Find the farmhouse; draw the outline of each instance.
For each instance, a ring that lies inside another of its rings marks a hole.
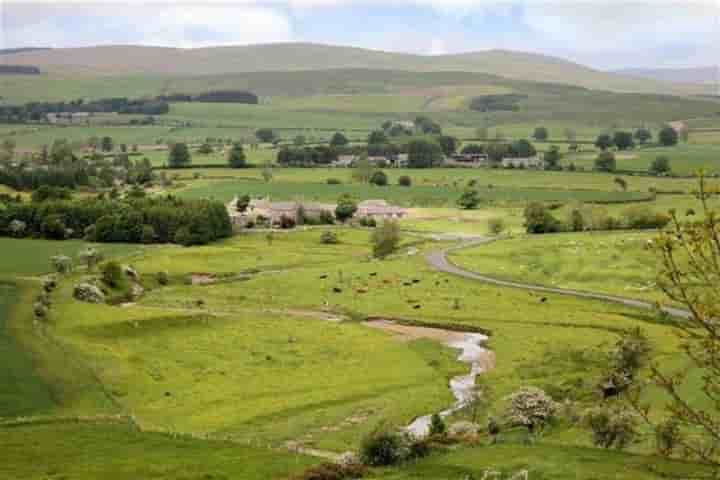
[[[76,112],[72,113],[68,112],[69,113],[48,113],[46,116],[48,122],[53,124],[62,123],[86,123],[92,115],[91,113],[87,112]]]
[[[537,169],[542,169],[544,165],[542,158],[538,155],[532,156],[534,157],[518,158],[506,157],[502,159],[501,164],[503,168]]]
[[[488,166],[489,164],[489,159],[488,155],[479,153],[458,153],[453,155],[445,160],[445,165],[449,166],[468,167],[474,168]]]
[[[355,217],[360,218],[365,218],[369,217],[377,220],[384,219],[399,219],[404,218],[407,214],[407,210],[400,207],[390,205],[384,200],[367,200],[358,204],[358,208]]]

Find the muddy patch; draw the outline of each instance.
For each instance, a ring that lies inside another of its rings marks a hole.
[[[209,285],[213,284],[217,282],[217,278],[214,274],[202,273],[193,273],[190,275],[191,285]]]

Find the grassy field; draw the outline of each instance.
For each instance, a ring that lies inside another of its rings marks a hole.
[[[654,283],[657,266],[656,257],[646,249],[647,242],[657,234],[650,233],[613,233],[564,234],[533,236],[524,236],[456,252],[452,256],[453,261],[469,269],[498,277],[557,287],[610,293],[628,297],[634,297],[658,301],[664,299]]]
[[[671,356],[677,341],[672,328],[647,314],[607,304],[557,296],[502,289],[434,272],[424,263],[423,252],[441,245],[406,237],[400,253],[382,262],[369,260],[368,232],[340,229],[340,245],[320,245],[318,230],[277,235],[270,241],[262,234],[246,234],[209,247],[164,247],[149,249],[128,258],[152,289],[135,305],[124,308],[80,303],[71,298],[72,285],[87,274],[81,272],[63,281],[55,295],[47,335],[65,359],[46,347],[35,353],[36,364],[55,392],[53,412],[132,414],[143,429],[182,432],[232,438],[261,448],[294,440],[313,447],[341,451],[351,448],[381,419],[401,424],[451,403],[446,380],[468,368],[454,361],[456,353],[428,340],[404,343],[354,321],[335,323],[326,318],[346,314],[353,319],[375,316],[486,328],[493,332],[489,345],[498,358],[497,367],[480,378],[488,399],[488,412],[501,413],[505,396],[523,385],[537,385],[559,398],[570,398],[584,404],[595,398],[595,382],[604,366],[604,354],[617,338],[618,329],[641,326],[652,340],[655,355],[668,359],[667,366],[677,366],[680,359]],[[105,468],[119,479],[153,474],[158,478],[175,478],[189,459],[213,447],[213,454],[187,471],[187,478],[201,478],[205,475],[266,479],[303,465],[304,460],[273,451],[234,446],[236,462],[222,462],[225,443],[170,439],[162,435],[142,434],[117,425],[38,425],[0,431],[11,438],[8,460],[1,468],[35,479],[48,472],[27,459],[46,451],[57,452],[44,463],[53,471],[86,479]],[[609,471],[630,462],[636,478],[643,478],[645,465],[655,459],[591,450],[588,432],[559,425],[539,444],[529,448],[508,437],[508,445],[463,449],[396,470],[375,472],[377,478],[452,478],[490,466],[531,467],[539,474],[569,479],[575,469],[567,451],[584,452]],[[183,447],[188,453],[164,462],[132,462],[132,452],[145,447],[160,457]],[[59,449],[56,438],[71,438],[77,446],[103,438],[96,453],[78,458],[78,448]],[[208,285],[188,285],[187,275],[200,272],[219,275],[221,281]],[[159,288],[151,279],[161,269],[170,272],[171,285]],[[493,452],[518,451],[512,462],[493,460]],[[84,366],[90,371],[58,379],[57,364],[66,372]],[[647,453],[651,438],[644,437],[631,451]],[[103,464],[98,460],[111,450],[115,460]],[[31,451],[19,448],[34,438]],[[624,264],[617,268],[634,269],[636,265]]]
[[[474,180],[477,185],[484,186],[548,190],[585,190],[612,192],[620,190],[614,179],[619,176],[625,180],[629,191],[646,192],[652,190],[690,193],[697,188],[697,180],[692,178],[678,178],[606,174],[595,172],[562,172],[527,170],[485,169],[460,169],[436,168],[432,169],[384,169],[390,184],[397,184],[399,177],[405,175],[410,176],[414,186],[444,186],[462,187]],[[272,181],[284,183],[324,183],[330,178],[335,178],[344,183],[352,183],[353,170],[333,168],[274,168]],[[214,169],[168,170],[169,175],[178,176],[182,181],[193,180],[196,174],[201,176],[205,180],[225,180],[235,177],[262,181],[262,171],[257,169]],[[255,151],[247,149],[248,160],[261,162],[272,155],[272,151],[263,149]],[[166,157],[163,153],[149,157],[160,164]],[[202,156],[194,155],[193,161],[198,164],[205,161]]]
[[[85,242],[75,240],[59,241],[0,238],[0,261],[2,265],[0,272],[0,278],[10,278],[14,276],[37,275],[52,272],[50,257],[57,255],[66,255],[74,258],[85,246],[90,245]],[[112,257],[128,255],[141,249],[136,245],[106,244],[99,247],[106,257]]]
[[[0,478],[11,479],[44,480],[50,478],[63,478],[81,480],[93,480],[100,478],[115,480],[156,479],[161,480],[243,479],[252,480],[284,480],[316,461],[303,456],[221,441],[205,441],[199,439],[176,437],[153,433],[141,433],[122,423],[99,423],[75,424],[70,422],[65,424],[35,425],[16,427],[0,427],[0,442],[3,446],[3,461],[0,467]]]
[[[426,185],[407,187],[394,186],[376,187],[365,184],[349,184],[331,185],[320,183],[280,182],[262,183],[254,181],[240,180],[231,181],[198,181],[178,192],[180,196],[186,198],[211,198],[226,202],[239,194],[246,194],[256,197],[268,196],[274,200],[284,200],[303,199],[307,201],[334,202],[343,194],[348,194],[359,200],[381,198],[396,205],[424,207],[453,206],[463,191],[463,186],[434,186]],[[585,202],[630,202],[648,200],[648,194],[639,192],[619,192],[576,190],[550,190],[486,186],[481,185],[476,188],[482,201],[497,203],[522,203],[530,201],[564,201],[575,200]]]
[[[675,147],[664,147],[639,149],[616,154],[617,168],[622,170],[637,171],[648,171],[653,161],[659,156],[665,156],[669,158],[672,172],[679,175],[692,175],[702,169],[708,174],[720,174],[720,145],[705,145],[691,144],[681,144]],[[589,170],[593,168],[596,154],[567,155],[563,160],[567,165],[571,162],[578,166]]]

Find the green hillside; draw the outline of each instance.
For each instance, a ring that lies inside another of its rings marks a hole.
[[[128,76],[142,74],[181,76],[211,75],[252,72],[345,69],[383,69],[419,72],[458,71],[493,74],[515,79],[563,83],[619,91],[678,93],[701,93],[704,86],[673,84],[603,72],[561,59],[537,54],[498,50],[493,50],[464,54],[430,56],[387,52],[347,47],[300,43],[278,44],[190,49],[131,46],[110,46],[57,49],[16,53],[4,56],[8,64],[36,66],[54,78],[73,76]]]

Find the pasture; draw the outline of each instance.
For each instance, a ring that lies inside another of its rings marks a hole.
[[[707,144],[701,145],[690,143],[688,144],[680,144],[674,147],[665,147],[643,148],[616,153],[617,169],[627,171],[640,171],[645,172],[649,170],[652,163],[658,156],[668,156],[673,175],[690,176],[695,174],[701,169],[712,175],[720,174],[720,146]],[[596,154],[567,155],[563,160],[566,165],[572,162],[577,166],[589,170],[593,169]]]
[[[269,197],[274,200],[289,200],[302,199],[306,201],[334,202],[345,193],[358,200],[382,198],[393,204],[405,206],[428,207],[453,206],[465,188],[460,185],[437,186],[427,185],[404,187],[393,185],[378,187],[366,184],[335,184],[288,182],[275,181],[268,183],[243,180],[226,180],[228,181],[195,182],[179,191],[178,195],[184,198],[210,198],[225,202],[240,194],[247,194],[253,197]],[[644,201],[650,198],[648,194],[640,192],[619,192],[576,190],[550,190],[523,188],[500,187],[482,185],[475,187],[482,201],[488,203],[525,203],[529,201],[568,201],[572,199],[589,203],[607,203]]]
[[[648,241],[654,237],[655,233],[625,232],[594,233],[523,236],[452,253],[452,261],[471,270],[505,279],[510,279],[562,288],[602,292],[628,297],[660,301],[664,297],[655,284],[657,261],[653,253],[646,249]]]
[[[111,480],[161,479],[166,480],[232,479],[261,480],[276,480],[285,479],[317,461],[308,457],[223,441],[209,441],[197,438],[143,432],[139,432],[132,426],[119,421],[92,421],[77,423],[69,421],[65,422],[6,427],[0,425],[0,442],[4,448],[0,477],[10,479],[43,480],[49,478],[70,478],[80,480],[93,480],[100,478]],[[38,461],[28,461],[29,457]]]

